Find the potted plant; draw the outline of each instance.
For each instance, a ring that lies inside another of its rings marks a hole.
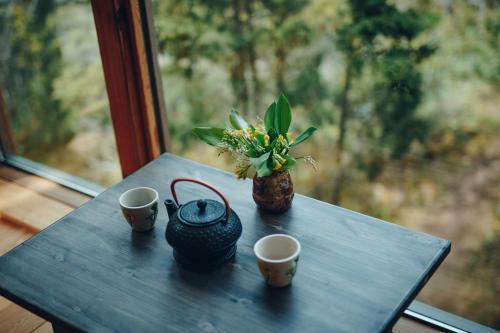
[[[298,159],[303,159],[314,166],[314,160],[309,156],[297,157],[291,156],[291,149],[310,137],[317,128],[310,127],[295,138],[289,131],[292,119],[290,104],[283,94],[267,108],[263,121],[255,125],[249,124],[234,110],[229,114],[229,125],[225,128],[203,127],[197,127],[192,130],[200,139],[209,144],[221,148],[221,153],[226,152],[232,153],[236,160],[236,167],[235,174],[238,179],[246,179],[251,168],[255,168],[255,174],[253,178],[253,197],[258,207],[271,212],[282,212],[290,208],[294,193],[292,180],[288,171],[296,165]]]

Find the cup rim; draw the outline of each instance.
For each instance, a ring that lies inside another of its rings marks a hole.
[[[294,259],[296,257],[300,254],[301,250],[301,245],[299,241],[295,238],[289,235],[283,234],[273,234],[260,238],[254,245],[253,250],[256,257],[261,260],[268,263],[284,263]],[[293,254],[289,256],[282,259],[272,259],[266,258],[260,255],[257,250],[258,245],[264,241],[270,238],[275,238],[277,237],[282,237],[290,239],[297,245],[297,248]]]
[[[120,195],[119,200],[120,205],[124,208],[133,210],[134,209],[141,209],[149,206],[154,203],[158,201],[159,196],[158,192],[154,189],[149,187],[135,187],[124,192]],[[124,197],[131,192],[141,189],[145,189],[149,191],[154,192],[155,196],[153,200],[152,200],[146,204],[139,206],[129,206],[124,204],[123,201]]]

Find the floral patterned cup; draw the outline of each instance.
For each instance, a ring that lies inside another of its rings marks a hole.
[[[158,198],[159,196],[157,191],[148,187],[139,187],[137,188],[131,189],[125,192],[120,196],[119,201],[121,208],[123,214],[130,226],[136,231],[142,232],[151,230],[154,226],[158,213]]]
[[[296,272],[301,246],[298,240],[293,237],[283,234],[274,234],[262,238],[257,241],[254,246],[254,252],[257,258],[257,264],[261,273],[265,279],[267,284],[274,287],[284,287],[290,284]]]

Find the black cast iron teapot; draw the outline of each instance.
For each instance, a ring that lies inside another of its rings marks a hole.
[[[174,259],[185,268],[196,271],[207,271],[222,265],[234,256],[236,251],[236,243],[242,232],[242,226],[239,218],[236,213],[232,210],[226,197],[212,186],[196,179],[188,178],[177,178],[172,181],[170,188],[174,200],[168,199],[164,201],[169,217],[165,235],[167,241],[173,248]],[[192,182],[202,185],[216,193],[222,200],[224,204],[216,200],[204,199],[193,200],[181,205],[179,204],[175,188],[175,184],[179,182]]]

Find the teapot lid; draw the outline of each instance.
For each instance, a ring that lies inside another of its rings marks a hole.
[[[199,227],[205,227],[214,224],[218,222],[224,217],[226,212],[225,207],[223,204],[217,201],[209,199],[201,199],[199,200],[194,200],[182,205],[179,210],[179,218],[181,222],[190,226]]]

